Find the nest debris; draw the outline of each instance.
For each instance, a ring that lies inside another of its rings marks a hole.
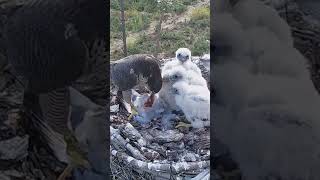
[[[147,179],[152,179],[156,177],[166,179],[181,177],[194,177],[204,172],[209,171],[210,163],[210,128],[196,129],[188,129],[180,127],[177,129],[161,130],[161,119],[155,119],[146,125],[141,125],[135,121],[131,122],[128,121],[128,112],[118,104],[115,91],[114,93],[111,87],[111,99],[110,114],[111,128],[110,126],[111,144],[110,151],[112,163],[111,169],[114,176],[125,169],[130,169],[131,175],[136,175],[133,177],[138,177],[142,176]],[[208,87],[210,87],[210,59],[203,59],[199,57],[193,57],[192,61],[197,64],[208,83]],[[159,62],[162,64],[173,59],[163,59]],[[180,117],[179,120],[183,120],[184,117]],[[123,170],[118,166],[123,167]]]

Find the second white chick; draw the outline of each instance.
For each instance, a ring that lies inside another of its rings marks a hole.
[[[191,61],[191,51],[187,48],[180,48],[176,51],[176,55],[175,59],[164,64],[164,65],[162,69],[162,73],[166,73],[165,72],[174,68],[178,66],[182,66],[183,67],[187,70],[191,70],[201,75],[201,71],[199,67]]]
[[[186,76],[186,69],[180,66],[176,66],[173,68],[167,69],[162,71],[162,82],[163,80],[161,91],[160,89],[159,95],[160,99],[162,99],[165,103],[168,108],[168,109],[173,110],[179,110],[179,109],[176,104],[175,100],[174,95],[171,90],[174,83],[181,80],[184,80]]]
[[[174,95],[177,106],[182,110],[186,117],[186,118],[191,124],[193,128],[202,128],[206,126],[210,126],[210,91],[206,87],[194,85],[190,85],[185,81],[179,81],[175,83],[174,83],[171,90]]]
[[[201,74],[200,75],[194,71],[190,70],[186,70],[184,67],[178,66],[169,71],[165,74],[163,74],[163,78],[165,81],[167,80],[171,82],[171,84],[175,84],[173,83],[180,81],[184,81],[188,83],[190,85],[197,85],[207,87],[207,83],[205,79],[203,78]]]
[[[171,89],[173,84],[180,81],[185,81],[188,85],[192,85],[203,86],[203,88],[208,88],[206,80],[200,75],[195,72],[191,70],[187,71],[184,67],[180,66],[177,66],[172,69],[166,71],[163,75],[163,84],[162,88],[159,93],[159,97],[164,100],[169,108],[175,110],[179,110],[179,109],[176,104],[175,100],[174,95],[170,89]]]

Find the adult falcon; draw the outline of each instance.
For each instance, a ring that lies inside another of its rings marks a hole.
[[[69,119],[70,95],[69,86],[85,72],[88,62],[90,56],[89,52],[96,52],[91,49],[95,41],[104,41],[106,38],[107,22],[107,5],[105,1],[101,0],[81,0],[75,1],[53,0],[29,0],[13,14],[6,27],[6,37],[7,53],[8,59],[17,75],[22,76],[26,83],[24,98],[24,106],[31,111],[38,111],[42,116],[43,121],[47,122],[54,131],[63,136],[67,144],[67,153],[69,156],[70,164],[77,166],[87,166],[88,162],[86,156],[78,147],[78,142],[73,133],[68,127],[67,123]],[[39,104],[40,109],[31,109],[35,107],[34,103]]]
[[[137,55],[132,55],[119,60],[111,64],[111,70],[110,72],[112,81],[117,88],[118,92],[121,98],[121,95],[126,103],[130,103],[131,109],[136,110],[131,102],[132,90],[139,90],[143,92],[150,92],[151,94],[150,98],[146,102],[145,106],[152,106],[154,99],[154,94],[159,92],[162,86],[161,71],[158,62],[155,57],[145,54],[135,54]]]

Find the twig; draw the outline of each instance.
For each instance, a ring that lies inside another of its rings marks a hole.
[[[209,167],[210,165],[210,161],[187,162],[171,163],[155,163],[142,161],[129,156],[125,153],[119,152],[116,150],[111,150],[111,154],[121,160],[133,166],[133,168],[140,169],[147,171],[153,171],[158,173],[169,172],[170,172],[175,175],[183,172],[194,171],[200,171]]]
[[[121,129],[120,127],[121,132],[126,136],[124,137],[128,137],[130,140],[137,141],[140,146],[146,146],[147,142],[146,141],[141,135],[130,123],[126,123]]]
[[[129,143],[119,134],[119,130],[117,130],[112,127],[110,127],[111,141],[112,144],[115,144],[115,146],[119,145],[126,148],[134,157],[140,160],[146,160],[146,158],[142,155],[140,151],[134,147]]]

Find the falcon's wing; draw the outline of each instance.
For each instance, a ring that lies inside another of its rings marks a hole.
[[[68,125],[69,113],[70,97],[70,93],[68,88],[61,88],[56,90],[48,92],[49,93],[41,94],[39,97],[39,101],[40,105],[44,118],[44,119],[53,129],[55,131],[61,134],[63,134],[68,131],[69,131]]]
[[[32,93],[26,92],[25,94],[24,101],[23,103],[25,107],[28,107],[26,114],[31,121],[32,123],[28,124],[32,126],[31,130],[32,129],[37,129],[37,133],[39,133],[40,137],[44,138],[43,140],[48,143],[48,145],[58,159],[63,162],[68,163],[68,158],[66,152],[66,146],[67,146],[62,135],[56,132],[49,126],[48,122],[44,120],[41,114],[40,106],[39,101],[39,96]]]

